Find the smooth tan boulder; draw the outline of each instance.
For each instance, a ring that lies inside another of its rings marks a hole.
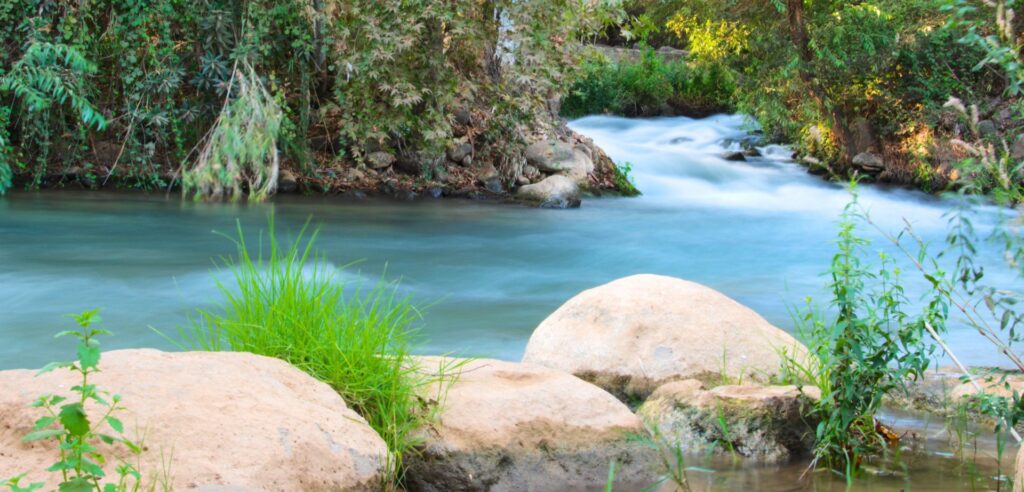
[[[808,412],[812,400],[820,396],[816,388],[799,389],[793,386],[725,385],[706,390],[702,382],[695,380],[683,380],[668,383],[658,388],[638,410],[638,414],[651,429],[671,446],[678,446],[688,452],[711,452],[730,453],[767,462],[779,462],[810,452],[814,443],[815,422]]]
[[[694,378],[706,381],[736,380],[764,381],[779,371],[781,363],[780,351],[785,350],[799,358],[806,358],[806,350],[791,336],[770,324],[755,312],[714,290],[692,282],[670,277],[645,274],[627,277],[580,293],[564,304],[540,324],[530,338],[523,360],[571,373],[596,384],[629,401],[642,400],[657,387],[669,381]]]
[[[1013,492],[1024,492],[1024,447],[1021,447],[1018,452],[1016,457],[1014,479]]]
[[[535,204],[541,208],[549,208],[562,209],[579,207],[581,203],[581,193],[578,185],[569,178],[559,175],[552,175],[537,183],[523,186],[517,191],[517,198]]]
[[[161,460],[170,460],[167,472],[172,489],[296,491],[325,490],[376,490],[379,486],[387,451],[384,441],[327,385],[280,360],[244,353],[166,353],[149,349],[105,352],[100,363],[101,372],[90,377],[100,388],[122,396],[127,411],[120,413],[127,438],[146,437],[141,470],[150,483],[159,483],[166,472]],[[69,371],[60,370],[34,378],[36,371],[14,370],[0,372],[0,478],[29,472],[26,482],[48,481],[46,490],[56,489],[56,475],[43,471],[58,459],[54,441],[23,443],[21,439],[44,412],[28,406],[37,396],[48,393],[70,396],[69,387],[78,382]],[[110,457],[111,449],[104,445],[100,448]],[[107,474],[113,474],[115,463],[110,463]]]
[[[423,432],[425,440],[421,456],[407,455],[407,487],[412,491],[488,490],[492,491],[603,490],[612,460],[619,464],[616,490],[639,490],[656,480],[655,459],[647,448],[628,440],[629,434],[644,433],[642,423],[626,406],[598,387],[565,373],[534,365],[483,359],[470,361],[448,372],[458,374],[455,383],[435,385],[425,391],[425,398],[441,401],[441,409],[436,424]],[[420,370],[437,373],[440,368],[451,364],[452,359],[420,358]]]

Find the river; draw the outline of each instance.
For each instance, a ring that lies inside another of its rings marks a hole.
[[[232,252],[234,245],[216,232],[231,233],[238,219],[251,236],[265,228],[269,212],[274,211],[279,228],[287,237],[310,218],[322,229],[318,245],[336,266],[357,262],[343,275],[375,280],[383,274],[401,281],[403,291],[427,305],[422,351],[518,359],[534,326],[576,292],[627,275],[646,272],[677,276],[711,286],[744,303],[780,327],[792,329],[791,309],[810,294],[822,299],[823,274],[834,251],[835,223],[850,194],[841,186],[825,182],[785,159],[783,148],[765,148],[767,158],[731,163],[720,158],[723,140],[746,135],[743,117],[718,116],[704,119],[671,118],[643,120],[593,116],[572,122],[573,128],[593,138],[618,162],[630,161],[642,197],[587,199],[579,210],[554,211],[467,200],[348,200],[325,196],[279,196],[273,203],[253,205],[197,204],[160,193],[60,192],[14,192],[0,199],[0,340],[0,368],[36,366],[65,355],[67,348],[50,336],[70,324],[60,315],[99,306],[116,347],[170,346],[155,330],[173,332],[195,308],[216,302],[215,260]],[[919,192],[863,186],[862,199],[883,226],[896,229],[905,217],[926,237],[941,242],[949,202]],[[976,364],[999,364],[1002,360],[970,330],[953,329],[949,337],[963,359]],[[995,222],[987,214],[977,224],[981,230]],[[997,264],[989,271],[1012,280]]]
[[[430,306],[425,313],[421,351],[518,359],[534,326],[578,291],[638,272],[674,275],[710,286],[753,308],[777,326],[792,330],[791,309],[809,295],[823,298],[824,273],[833,255],[837,216],[851,197],[844,187],[826,182],[788,160],[783,147],[763,148],[767,157],[732,163],[722,159],[723,141],[747,135],[743,117],[718,116],[704,119],[670,118],[641,120],[594,116],[572,122],[572,128],[591,137],[617,161],[631,163],[635,182],[645,195],[635,198],[588,198],[579,210],[550,211],[482,201],[428,199],[406,202],[381,199],[357,200],[326,196],[281,196],[266,204],[200,204],[159,193],[71,191],[12,192],[0,201],[0,369],[36,366],[70,357],[71,342],[53,341],[53,334],[72,325],[62,314],[102,307],[105,327],[116,333],[105,348],[149,346],[175,348],[156,331],[172,334],[197,307],[209,307],[218,301],[216,259],[233,252],[234,245],[216,232],[231,233],[238,220],[252,240],[266,224],[271,211],[283,236],[293,235],[309,217],[321,230],[317,245],[336,266],[351,264],[340,275],[351,282],[374,281],[383,275],[401,281],[401,291]],[[951,201],[908,190],[862,186],[861,199],[883,227],[895,229],[908,219],[927,240],[941,242]],[[727,480],[734,485],[787,484],[802,473],[802,464],[778,469],[744,468],[717,472],[711,480]],[[1002,364],[1002,359],[971,330],[954,326],[949,336],[952,347],[970,364]],[[987,265],[997,284],[1016,280],[998,261]],[[974,221],[983,233],[997,222],[997,212],[985,209]],[[875,490],[900,490],[905,480],[897,477],[875,482]],[[945,475],[926,472],[916,485],[946,483]],[[945,469],[949,460],[926,460],[917,470]],[[998,258],[997,250],[984,250],[978,259]],[[983,484],[995,473],[989,468],[979,478]]]

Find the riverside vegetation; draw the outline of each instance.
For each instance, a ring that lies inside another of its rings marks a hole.
[[[31,188],[77,182],[89,187],[116,185],[152,189],[182,185],[186,194],[207,198],[264,198],[281,185],[317,191],[364,187],[473,189],[484,177],[497,179],[507,188],[523,179],[526,146],[534,140],[568,133],[552,112],[560,89],[574,74],[581,40],[591,37],[621,16],[617,2],[564,0],[549,2],[488,1],[420,2],[363,0],[351,2],[295,0],[180,2],[176,0],[57,2],[14,0],[0,6],[0,177],[0,194],[15,182]],[[460,167],[467,152],[482,169]],[[460,153],[458,162],[446,158],[447,151]]]
[[[1001,150],[1005,144],[1016,161],[1024,157],[1024,143],[1020,142],[1019,86],[1014,75],[1000,69],[1019,57],[1020,20],[1011,15],[1018,1],[929,0],[852,2],[674,0],[670,1],[628,0],[624,6],[631,20],[607,30],[601,42],[637,47],[639,59],[603,57],[609,50],[597,50],[569,91],[563,112],[571,117],[596,111],[627,115],[700,114],[731,109],[753,116],[767,141],[791,143],[811,171],[844,180],[855,174],[865,178],[908,185],[936,193],[970,183],[994,192],[1001,189],[1004,176],[992,169],[959,166],[960,161],[976,158],[963,142],[980,140]],[[952,96],[977,107],[974,125],[946,103]],[[685,57],[660,59],[651,45],[684,48]],[[1020,168],[1010,167],[1005,176],[1020,183]]]

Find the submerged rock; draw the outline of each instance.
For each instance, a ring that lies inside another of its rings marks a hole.
[[[728,151],[722,154],[722,158],[727,161],[741,162],[745,162],[747,160],[744,151]]]
[[[794,386],[725,385],[706,390],[698,380],[685,380],[669,383],[658,388],[640,408],[637,414],[671,446],[678,446],[689,452],[725,452],[769,462],[781,462],[810,451],[814,444],[814,423],[803,416],[808,399]]]
[[[941,367],[925,372],[921,378],[906,382],[905,391],[895,391],[887,395],[887,403],[894,406],[914,410],[918,410],[942,416],[953,417],[963,409],[972,420],[980,422],[995,423],[991,416],[981,413],[975,405],[977,398],[984,395],[1007,398],[1008,404],[1012,404],[1013,393],[1024,394],[1024,374],[1014,371],[972,369],[975,382],[981,387],[981,391],[970,382],[964,379],[962,374],[956,367]],[[1018,431],[1024,431],[1024,425],[1017,424]]]
[[[535,365],[482,359],[469,361],[444,373],[456,373],[455,383],[447,385],[434,385],[426,391],[425,398],[439,400],[441,409],[436,424],[423,431],[425,442],[422,453],[408,456],[407,487],[412,491],[486,490],[499,491],[526,490],[598,490],[603,488],[612,460],[619,465],[615,481],[625,489],[639,489],[653,482],[657,474],[650,468],[655,457],[649,449],[629,440],[629,434],[645,432],[642,423],[626,406],[599,388],[568,374]],[[453,358],[419,357],[422,371],[436,372],[451,365]]]
[[[537,183],[520,187],[516,194],[517,198],[536,204],[542,208],[575,208],[581,205],[581,195],[579,187],[572,179],[559,175],[555,175],[546,178]]]
[[[804,357],[805,349],[790,335],[773,326],[752,310],[708,287],[676,278],[647,274],[628,277],[582,292],[568,301],[541,323],[530,338],[523,360],[565,371],[597,384],[624,399],[643,399],[659,386],[669,381],[693,378],[718,381],[723,375],[729,378],[762,381],[778,373],[782,358],[779,351],[786,350],[798,357]]]
[[[329,387],[283,361],[245,353],[209,352],[167,353],[148,349],[104,352],[101,370],[89,378],[100,388],[122,396],[126,410],[118,415],[129,438],[146,437],[141,470],[150,485],[166,471],[162,460],[169,460],[168,476],[172,491],[199,488],[223,490],[371,490],[380,484],[387,451],[384,441]],[[43,471],[59,457],[55,441],[21,442],[21,438],[31,430],[34,421],[44,415],[44,410],[29,407],[34,398],[49,393],[71,396],[67,388],[79,382],[69,371],[60,370],[36,377],[33,370],[0,371],[0,478],[27,472],[27,482],[48,481],[46,489],[55,489],[58,475]],[[101,445],[99,449],[113,461],[115,455],[126,459],[122,449]]]

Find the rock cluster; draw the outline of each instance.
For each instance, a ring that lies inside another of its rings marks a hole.
[[[805,352],[794,339],[741,305],[708,287],[669,277],[638,274],[578,294],[543,322],[532,336],[523,362],[417,357],[414,370],[433,375],[443,369],[448,377],[422,389],[421,400],[439,402],[436,418],[415,433],[422,441],[418,452],[404,455],[407,491],[488,490],[603,490],[611,463],[616,463],[615,490],[642,490],[660,477],[664,445],[687,451],[731,452],[764,461],[780,461],[809,449],[810,424],[802,418],[807,397],[793,387],[757,386],[778,371],[781,349],[797,357]],[[370,490],[380,486],[388,459],[385,443],[331,388],[282,361],[243,353],[163,353],[152,349],[106,352],[94,382],[123,396],[130,433],[146,434],[143,473],[163,473],[175,490]],[[57,456],[52,441],[21,442],[42,411],[29,406],[34,398],[50,391],[65,393],[74,382],[65,370],[34,378],[34,371],[0,371],[0,478],[27,472],[29,481],[54,481],[45,470]],[[556,169],[556,156],[578,159],[578,150],[553,145],[543,169]],[[572,182],[568,175],[556,174],[545,179]],[[170,469],[160,461],[171,455]]]

